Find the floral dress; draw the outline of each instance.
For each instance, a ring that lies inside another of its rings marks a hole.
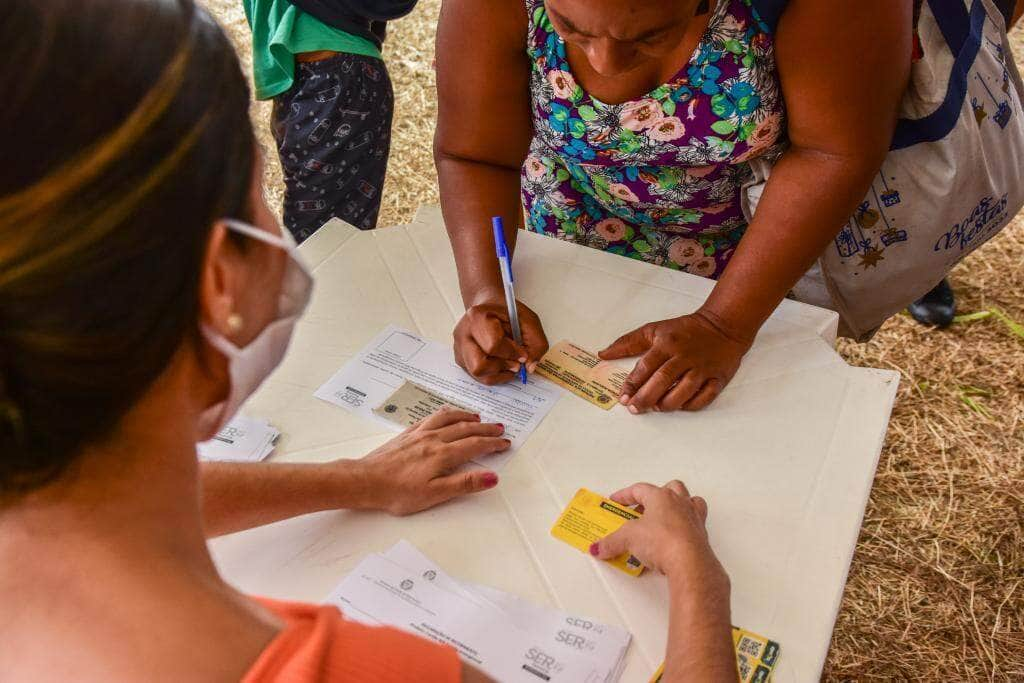
[[[741,188],[752,176],[748,161],[758,156],[779,153],[783,134],[784,107],[775,63],[772,35],[748,0],[718,0],[707,29],[689,62],[669,81],[638,100],[612,105],[598,101],[573,80],[564,44],[549,21],[543,0],[525,0],[529,19],[528,54],[532,64],[530,85],[534,135],[522,171],[522,194],[528,229],[553,237],[707,277],[719,277],[747,226],[741,207]]]

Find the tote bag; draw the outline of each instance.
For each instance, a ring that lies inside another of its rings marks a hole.
[[[795,298],[839,312],[846,335],[862,340],[869,339],[884,321],[933,288],[960,261],[1004,228],[1024,205],[1024,88],[1009,46],[1004,15],[991,0],[923,0],[917,29],[923,54],[912,66],[910,83],[901,103],[899,120],[890,151],[864,199],[811,270],[792,291]],[[744,189],[744,211],[751,219],[771,171],[770,161],[753,160],[754,181]],[[783,0],[761,0],[776,16]]]

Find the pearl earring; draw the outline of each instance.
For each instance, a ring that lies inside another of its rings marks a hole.
[[[239,332],[242,328],[244,323],[242,316],[237,313],[231,313],[228,317],[226,322],[230,332],[235,333]]]

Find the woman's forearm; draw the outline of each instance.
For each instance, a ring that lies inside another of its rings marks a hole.
[[[703,683],[734,683],[737,679],[737,667],[731,632],[730,604],[728,583],[722,586],[712,580],[708,582],[705,591],[696,594],[686,582],[693,582],[697,577],[669,576],[670,610],[668,641],[662,683],[698,682]]]
[[[744,341],[751,341],[760,327],[831,242],[867,192],[880,160],[851,157],[793,147],[782,157],[772,173],[755,216],[724,273],[702,309],[725,333]]]
[[[514,250],[522,215],[519,193],[519,169],[449,156],[439,151],[436,158],[444,218],[456,261],[463,303],[468,307],[491,300],[503,300],[502,282],[495,251],[490,217],[500,216],[504,219],[506,240],[510,249]]]
[[[204,529],[207,537],[222,535],[309,513],[332,509],[356,509],[364,507],[368,484],[358,461],[341,460],[326,464],[304,463],[203,463],[200,467]]]

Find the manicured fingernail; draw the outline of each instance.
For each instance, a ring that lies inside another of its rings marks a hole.
[[[636,405],[629,405],[628,409],[630,413],[636,415],[640,412]]]
[[[599,543],[592,543],[589,548],[589,553],[596,558],[599,554]]]
[[[498,483],[498,474],[491,472],[485,472],[481,477],[482,484],[485,489],[489,489],[495,487]]]
[[[497,426],[501,429],[502,433],[506,432],[505,431],[505,425],[499,422]]]

